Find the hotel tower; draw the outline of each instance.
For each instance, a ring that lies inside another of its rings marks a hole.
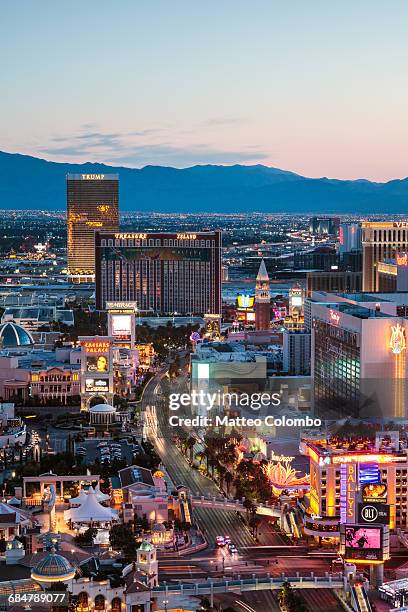
[[[75,282],[86,282],[94,279],[95,269],[95,231],[118,231],[119,227],[118,192],[119,180],[117,174],[67,174],[67,230],[68,252],[68,273]]]

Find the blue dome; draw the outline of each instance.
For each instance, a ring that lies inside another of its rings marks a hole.
[[[61,555],[51,552],[42,559],[39,562],[32,570],[31,576],[34,580],[47,582],[69,580],[75,575],[75,570],[66,558]]]
[[[0,325],[0,338],[2,346],[7,348],[9,347],[11,348],[23,346],[30,346],[34,344],[33,338],[30,333],[21,326],[11,321],[9,321]]]

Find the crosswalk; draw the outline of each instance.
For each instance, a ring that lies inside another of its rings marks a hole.
[[[193,511],[194,517],[199,525],[205,525],[205,535],[210,545],[213,545],[217,536],[221,535],[226,536],[230,536],[232,541],[237,547],[254,546],[254,540],[246,526],[235,511],[226,511],[218,512],[210,509],[196,507]]]

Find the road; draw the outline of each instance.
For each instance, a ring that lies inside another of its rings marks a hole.
[[[234,608],[237,612],[281,612],[278,602],[278,591],[259,591],[233,595],[235,594],[228,594],[221,596],[216,596],[215,601],[222,604],[223,608],[230,606]],[[304,601],[308,611],[341,612],[343,609],[336,598],[332,591],[325,589],[305,589],[297,591]]]
[[[257,573],[269,572],[273,575],[288,574],[298,571],[306,575],[313,571],[317,575],[322,575],[331,569],[331,556],[309,556],[306,548],[288,545],[287,540],[278,533],[272,531],[267,521],[263,521],[258,529],[261,531],[260,544],[269,544],[269,547],[259,546],[244,523],[242,515],[238,516],[235,511],[214,510],[207,508],[194,508],[194,517],[206,536],[209,546],[207,550],[188,559],[160,560],[160,580],[195,579],[210,575]],[[161,382],[166,373],[163,369],[148,383],[142,398],[142,406],[145,411],[149,405],[157,408],[157,429],[155,437],[150,429],[147,433],[167,469],[169,476],[175,484],[187,486],[193,494],[206,495],[221,495],[215,483],[190,466],[174,443],[166,421],[166,415],[160,402],[161,392]],[[215,539],[217,535],[229,536],[238,549],[238,554],[231,556],[227,550],[216,548]]]
[[[166,408],[163,404],[162,396],[163,386],[162,382],[168,370],[165,366],[147,385],[142,397],[142,408],[145,412],[155,408],[155,418],[147,432],[148,437],[153,444],[174,484],[187,486],[193,495],[220,496],[220,491],[214,482],[189,465],[185,458],[173,441],[171,429],[168,424]],[[233,543],[240,549],[250,546],[254,546],[256,542],[247,526],[243,522],[243,516],[238,516],[235,511],[214,510],[205,508],[194,508],[193,516],[205,535],[210,546],[215,548],[215,540],[218,535],[229,535]],[[260,544],[281,545],[286,543],[282,536],[272,531],[265,521],[260,528]],[[187,378],[182,375],[176,381],[172,382],[172,392],[182,392],[186,390]]]

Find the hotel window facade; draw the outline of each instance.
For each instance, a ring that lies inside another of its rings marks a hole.
[[[315,319],[313,324],[314,328],[314,381],[315,405],[317,409],[334,411],[338,413],[357,414],[360,401],[360,351],[358,334],[329,324],[327,322]]]
[[[373,292],[379,290],[378,284],[377,271],[378,262],[384,261],[395,258],[397,252],[408,250],[408,227],[407,222],[363,222],[362,227],[363,235],[362,239],[363,249],[363,291],[368,292]]]
[[[97,232],[95,241],[96,265],[96,307],[101,310],[106,309],[106,301],[136,301],[139,311],[166,315],[217,314],[221,312],[221,257],[222,240],[220,231],[193,234],[116,234]]]
[[[69,274],[73,276],[92,276],[95,271],[95,231],[119,231],[119,210],[118,206],[119,192],[119,180],[117,174],[67,174],[67,234],[68,266]]]

